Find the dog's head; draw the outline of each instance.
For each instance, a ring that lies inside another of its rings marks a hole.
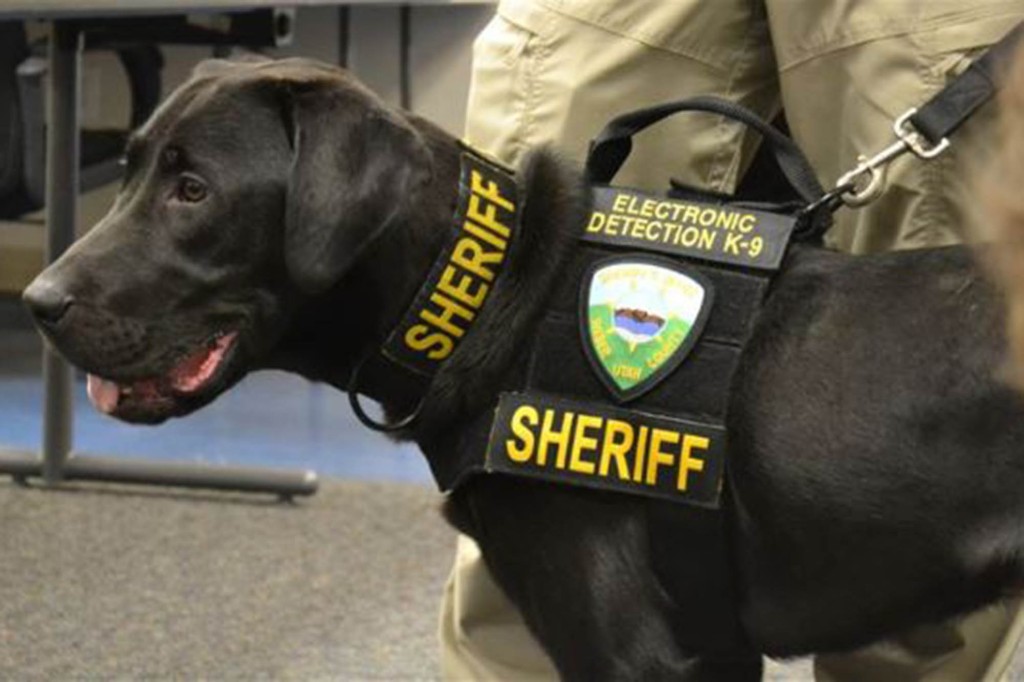
[[[157,422],[195,410],[220,394],[251,369],[275,364],[271,358],[301,303],[326,292],[351,273],[378,236],[405,216],[430,170],[430,152],[411,124],[340,69],[305,60],[206,63],[166,101],[128,143],[124,182],[108,214],[28,287],[23,296],[43,333],[58,351],[89,374],[89,394],[94,404],[105,413],[130,421]]]

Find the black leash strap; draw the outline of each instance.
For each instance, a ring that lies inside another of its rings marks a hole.
[[[937,145],[954,132],[981,106],[993,96],[1000,86],[1010,59],[1024,34],[1024,23],[1018,25],[961,74],[910,117],[910,123],[931,145]]]
[[[839,196],[842,204],[855,208],[869,204],[878,198],[884,190],[886,169],[893,160],[908,152],[913,152],[919,159],[926,160],[937,157],[950,147],[949,135],[956,131],[980,107],[992,98],[1001,85],[1010,59],[1024,34],[1024,23],[1020,23],[990,48],[967,69],[920,108],[911,108],[896,119],[893,126],[895,141],[872,156],[861,155],[855,168],[839,177],[837,184],[826,196]],[[829,202],[833,209],[841,205],[836,202]]]

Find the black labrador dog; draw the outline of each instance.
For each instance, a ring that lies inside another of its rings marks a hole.
[[[760,655],[785,656],[853,648],[919,624],[961,614],[1014,593],[1024,574],[1024,404],[997,379],[1004,352],[1001,302],[962,248],[949,248],[859,258],[796,245],[775,282],[735,375],[727,422],[730,438],[725,511],[741,635],[732,646],[709,645],[685,615],[701,605],[676,602],[654,553],[687,553],[686,531],[653,537],[650,518],[672,518],[670,502],[495,475],[475,477],[447,499],[447,517],[479,542],[488,567],[566,679],[738,679],[760,675]],[[27,288],[24,298],[49,342],[89,376],[89,394],[99,410],[126,421],[153,423],[192,412],[208,403],[253,369],[280,368],[345,390],[357,361],[377,349],[406,309],[448,237],[456,199],[461,148],[456,140],[417,116],[391,108],[338,68],[303,60],[203,63],[131,139],[123,187],[108,215]],[[403,434],[424,443],[457,434],[460,426],[494,407],[501,379],[575,250],[588,199],[579,172],[542,149],[528,156],[516,171],[523,195],[522,228],[498,287],[466,339],[428,387],[421,417]],[[385,388],[378,397],[392,416],[407,413],[411,397]]]

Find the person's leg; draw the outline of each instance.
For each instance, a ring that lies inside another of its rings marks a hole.
[[[818,656],[815,661],[815,677],[820,682],[842,682],[860,680],[876,680],[880,682],[910,680],[921,682],[987,682],[1003,679],[1024,629],[1024,613],[1018,600],[980,610],[961,620],[920,627],[886,641],[849,653]]]
[[[589,142],[614,115],[646,106],[698,95],[717,95],[769,114],[777,108],[778,92],[763,14],[750,11],[751,0],[718,0],[711,4],[693,0],[636,0],[626,3],[609,0],[503,0],[495,17],[476,41],[466,127],[467,141],[507,162],[516,163],[526,149],[548,143],[582,163]],[[670,176],[696,185],[727,190],[734,181],[738,166],[757,139],[745,140],[740,126],[708,114],[680,114],[638,135],[631,158],[615,182],[659,190],[667,189]]]
[[[447,680],[519,680],[523,682],[556,680],[558,676],[553,664],[527,629],[519,613],[492,579],[474,542],[466,536],[459,536],[456,559],[445,590],[440,618],[441,661],[443,678]]]
[[[767,1],[785,109],[792,133],[828,186],[857,163],[857,154],[874,154],[892,141],[891,122],[911,106],[922,104],[980,52],[1024,18],[1024,2],[962,2],[955,0],[869,0],[807,4],[801,13],[793,13],[785,0]],[[886,190],[877,202],[858,211],[841,210],[827,240],[841,249],[862,252],[941,245],[959,241],[971,206],[965,187],[992,134],[991,111],[983,111],[954,137],[950,153],[930,162],[905,157],[891,167]],[[815,672],[819,680],[996,680],[1005,671],[1024,626],[1019,601],[981,610],[964,619],[920,628],[850,654],[818,656]]]
[[[801,4],[801,12],[793,12],[789,0],[766,0],[784,106],[793,137],[809,157],[825,187],[832,186],[840,175],[856,166],[858,154],[872,155],[895,140],[891,129],[894,119],[911,107],[923,104],[991,43],[997,40],[1024,17],[1024,4],[1019,0],[981,0],[967,4],[958,0],[840,0]],[[838,248],[858,253],[949,244],[961,240],[961,228],[971,202],[966,193],[973,163],[982,153],[992,134],[992,107],[986,107],[955,135],[950,151],[933,161],[921,161],[908,154],[889,167],[886,189],[877,202],[858,210],[840,210],[826,240]]]
[[[548,143],[582,163],[589,142],[614,115],[648,105],[700,94],[718,94],[769,114],[777,105],[774,70],[763,14],[751,13],[749,0],[684,1],[642,0],[506,0],[476,42],[466,133],[466,141],[508,163],[516,163],[529,148]],[[441,620],[442,666],[445,679],[555,679],[554,667],[526,630],[521,618],[488,574],[471,539],[460,538],[459,553],[446,590]],[[640,136],[630,161],[616,180],[622,184],[665,190],[670,177],[718,189],[728,189],[751,148],[738,127],[712,116],[690,114],[671,119]]]

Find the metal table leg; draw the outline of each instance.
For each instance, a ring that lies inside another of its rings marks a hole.
[[[82,35],[75,25],[55,21],[49,47],[50,70],[46,162],[46,222],[47,226],[46,263],[54,262],[71,244],[75,237],[77,198],[79,182],[80,148],[79,133],[80,71]],[[43,430],[43,478],[48,485],[59,482],[63,475],[63,468],[71,449],[73,422],[73,371],[67,362],[46,347],[44,351],[43,368],[45,399]]]
[[[181,463],[139,461],[72,455],[73,413],[73,370],[68,363],[47,348],[44,352],[43,367],[45,398],[42,459],[26,453],[0,450],[0,474],[8,474],[19,480],[40,475],[48,486],[64,480],[85,480],[274,493],[285,497],[314,494],[318,486],[317,475],[311,471],[280,471],[242,467],[205,466]],[[46,198],[47,235],[46,263],[54,262],[75,239],[80,152],[79,131],[80,73],[82,34],[77,24],[70,21],[55,21],[49,48],[50,71],[47,141]]]

